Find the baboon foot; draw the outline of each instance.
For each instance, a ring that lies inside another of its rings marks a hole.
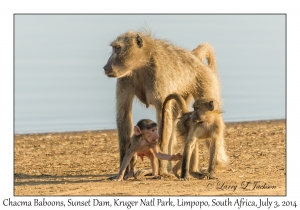
[[[136,180],[137,178],[136,177],[136,173],[134,173],[134,170],[130,170],[127,175],[124,176],[124,180],[131,179],[129,178],[134,177]]]
[[[172,169],[173,174],[178,178],[180,178],[179,171],[181,171],[181,164],[179,164],[177,163]]]
[[[174,175],[178,178],[180,178],[180,176],[177,170],[173,168],[172,171]]]
[[[199,174],[198,178],[199,179],[216,179],[216,178],[213,171],[212,172],[208,172],[207,169],[200,169],[200,172],[198,173],[199,172],[194,172]]]
[[[123,181],[123,177],[122,176],[114,175],[112,177],[111,175],[108,179],[108,180],[115,181]]]
[[[109,180],[113,180],[117,178],[119,176],[117,175],[112,175],[107,178]]]
[[[175,178],[174,174],[166,172],[162,173],[159,175],[164,178]]]
[[[135,179],[136,178],[144,176],[152,176],[152,170],[150,169],[140,169],[139,171],[138,169],[134,175]]]
[[[209,174],[203,174],[198,172],[192,171],[194,172],[190,172],[190,175],[195,178],[198,179],[204,179],[206,175],[207,176]]]
[[[197,179],[209,179],[209,177],[210,173],[206,171],[200,170],[202,171],[198,172],[194,171],[190,172],[190,175]]]
[[[179,179],[181,181],[189,181],[190,179],[190,178],[189,174],[185,174],[184,176],[182,173]]]
[[[184,176],[186,177],[182,177],[178,180],[183,181],[189,181],[190,180],[188,176]]]
[[[207,179],[217,179],[217,178],[214,174],[214,172],[210,172],[207,177],[209,178]]]
[[[155,175],[157,176],[153,176],[152,179],[161,179],[163,178],[159,175]]]
[[[134,179],[137,179],[136,174],[135,175],[133,171],[129,172],[125,177],[124,175],[124,180],[126,180],[132,177],[134,177]]]
[[[110,180],[112,181],[123,181],[123,179],[119,178],[115,178],[115,179]]]

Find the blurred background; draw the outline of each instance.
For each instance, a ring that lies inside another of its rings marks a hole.
[[[224,118],[225,122],[277,119],[285,119],[286,97],[286,15],[188,15],[14,15],[14,133],[33,133],[111,129],[116,129],[115,114],[115,93],[116,79],[106,77],[103,68],[112,51],[109,45],[117,36],[129,30],[138,30],[145,27],[150,28],[155,38],[167,39],[173,43],[186,49],[191,50],[204,42],[209,42],[214,48],[218,64],[218,69],[222,87],[222,94],[224,105]],[[156,121],[154,108],[147,108],[135,99],[133,107],[133,118],[135,123],[142,118],[149,118]]]

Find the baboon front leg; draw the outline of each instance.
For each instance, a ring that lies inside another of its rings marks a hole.
[[[198,159],[199,161],[199,141],[196,141],[195,144],[194,149],[193,149],[190,161],[190,168],[189,166],[190,174],[192,175],[196,178],[202,179],[200,178],[202,178],[202,174],[200,173],[198,168],[199,166]]]
[[[209,179],[214,179],[216,178],[214,174],[215,167],[216,163],[216,159],[215,155],[216,151],[215,139],[212,139],[210,143],[209,152],[210,150],[209,159],[208,169],[209,175]]]
[[[122,162],[127,150],[128,150],[130,143],[130,138],[133,133],[132,107],[132,103],[134,95],[131,91],[132,90],[123,90],[127,88],[123,88],[128,86],[125,79],[124,80],[118,80],[117,84],[116,95],[116,117],[118,133],[119,146],[120,158],[120,167],[122,163]],[[127,172],[128,170],[128,166],[126,170]]]
[[[197,172],[199,171],[198,168],[199,151],[199,143],[197,140],[195,143],[194,149],[192,153],[190,164],[190,171],[193,172]]]
[[[193,150],[194,150],[196,138],[191,137],[193,138],[188,137],[187,141],[186,141],[183,154],[182,163],[181,173],[180,180],[189,180],[189,173],[190,161],[192,154]]]
[[[130,143],[130,136],[132,135],[132,131],[131,130],[133,129],[132,122],[132,118],[131,116],[127,116],[122,119],[119,119],[123,117],[118,117],[117,124],[118,133],[119,143],[120,161],[120,167],[122,162],[127,150],[128,150]]]
[[[152,175],[153,179],[161,179],[161,177],[158,173],[158,160],[152,151],[151,151],[149,155],[149,157],[151,165],[152,171]]]

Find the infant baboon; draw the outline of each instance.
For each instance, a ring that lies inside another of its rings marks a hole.
[[[166,101],[164,102],[164,106],[172,99],[176,100],[178,104],[182,109],[183,113],[179,120],[177,124],[177,129],[180,134],[183,135],[186,140],[183,153],[182,164],[180,160],[173,169],[176,176],[181,164],[181,173],[180,180],[188,180],[191,164],[190,164],[192,153],[195,147],[197,147],[197,140],[207,140],[206,142],[209,147],[209,162],[207,172],[208,170],[208,177],[211,179],[215,178],[214,172],[216,165],[221,166],[225,166],[228,162],[228,157],[227,157],[224,145],[224,138],[223,134],[225,126],[222,117],[222,112],[219,103],[215,100],[211,98],[201,98],[196,100],[193,105],[194,111],[190,112],[189,113],[185,101],[180,96],[176,94],[172,94],[166,98]]]
[[[118,175],[115,180],[119,181],[123,180],[126,168],[130,163],[130,170],[128,174],[125,179],[132,177],[136,178],[135,173],[135,168],[137,157],[138,155],[150,157],[149,158],[151,162],[153,178],[161,178],[158,175],[158,170],[157,163],[155,157],[161,160],[177,161],[181,159],[182,155],[179,153],[175,155],[170,155],[161,153],[158,147],[157,142],[159,136],[157,131],[157,127],[156,123],[151,120],[147,119],[142,119],[144,120],[140,120],[134,128],[134,133],[131,139],[131,144],[128,150],[125,155]]]
[[[206,92],[213,93],[217,98],[219,95],[219,82],[217,77],[211,78],[212,75],[216,74],[216,63],[213,51],[209,44],[202,44],[192,51],[189,51],[176,46],[165,40],[157,39],[153,38],[149,32],[142,32],[130,31],[121,35],[111,43],[113,50],[112,54],[104,67],[105,73],[108,77],[112,77],[117,78],[116,95],[116,117],[119,141],[120,165],[128,148],[133,129],[132,114],[132,102],[135,95],[147,107],[151,104],[156,110],[156,117],[160,134],[162,130],[161,125],[161,111],[164,100],[170,93],[176,93],[186,99],[191,95],[196,99],[203,96]],[[173,110],[173,105],[171,102],[166,109],[169,110],[166,114],[167,125],[165,129],[165,136],[160,135],[159,144],[162,152],[171,154],[172,147],[168,147],[174,136],[172,136],[172,129],[176,114]],[[168,173],[166,164],[159,160],[159,175]],[[202,61],[207,58],[208,66]]]

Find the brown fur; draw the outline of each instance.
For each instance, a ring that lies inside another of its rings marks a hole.
[[[173,99],[174,100],[176,101],[178,106],[179,106],[179,110],[181,116],[184,115],[188,116],[187,112],[188,113],[190,113],[185,100],[180,96],[177,94],[169,94],[171,95],[167,96],[163,104],[162,113],[162,135],[165,135],[166,126],[168,126],[168,122],[165,119],[166,111],[167,113],[166,107],[168,107],[170,102],[171,103]],[[199,146],[197,141],[191,157],[190,166],[190,172],[196,174],[198,173],[198,151]],[[173,173],[178,177],[177,173],[179,169],[180,166],[181,168],[181,162],[178,162],[173,168]],[[169,142],[169,147],[173,148],[174,147],[176,142],[172,141]],[[176,126],[173,128],[172,135],[174,135],[175,137],[177,128],[176,129]],[[181,138],[184,133],[182,132],[183,133],[180,134]],[[180,116],[178,115],[175,117],[177,118]]]
[[[181,174],[180,178],[183,180],[189,180],[189,172],[195,173],[197,172],[190,169],[191,165],[190,161],[194,161],[191,158],[193,150],[197,147],[197,140],[205,140],[208,138],[211,140],[207,141],[207,146],[209,146],[210,155],[209,159],[208,172],[206,175],[210,178],[215,178],[214,172],[216,165],[224,167],[228,161],[224,145],[224,130],[225,126],[222,117],[222,113],[220,105],[215,99],[211,98],[203,98],[197,99],[193,105],[194,111],[192,112],[188,112],[184,101],[179,95],[174,94],[167,97],[164,103],[165,104],[172,99],[176,100],[180,107],[183,107],[183,113],[177,124],[177,129],[180,134],[186,140],[184,149],[182,162],[178,162],[174,168],[173,167],[173,171],[178,177],[177,173],[181,165]]]
[[[182,156],[180,153],[174,155],[170,155],[162,153],[158,147],[157,143],[158,137],[158,133],[156,123],[148,119],[140,120],[134,128],[134,133],[131,139],[131,144],[125,155],[118,174],[114,180],[121,181],[128,178],[132,177],[136,178],[135,169],[136,162],[137,156],[142,154],[146,156],[150,159],[151,163],[152,171],[153,178],[161,178],[158,174],[157,165],[157,159],[164,160],[174,161],[181,160]],[[129,164],[130,166],[130,170],[128,174],[129,175],[125,175],[125,171]]]
[[[161,111],[164,100],[170,93],[176,93],[186,99],[191,95],[196,99],[208,95],[215,95],[218,99],[220,94],[218,77],[214,76],[216,72],[216,64],[212,48],[207,44],[200,45],[192,51],[189,51],[174,45],[167,41],[153,38],[149,32],[143,32],[130,31],[121,35],[110,44],[113,48],[113,52],[107,63],[104,67],[105,72],[107,76],[117,78],[116,97],[116,117],[119,140],[120,158],[121,163],[129,144],[132,133],[132,101],[135,96],[148,107],[150,105],[154,106],[156,110],[156,117],[160,132],[162,131],[161,124]],[[171,153],[171,147],[167,148],[174,137],[172,135],[173,122],[175,118],[172,109],[172,102],[169,107],[165,109],[169,110],[166,115],[167,125],[164,136],[159,141],[162,152],[166,152]],[[159,174],[167,173],[167,167],[160,160],[159,165]],[[203,62],[204,58],[208,60],[208,66]]]

